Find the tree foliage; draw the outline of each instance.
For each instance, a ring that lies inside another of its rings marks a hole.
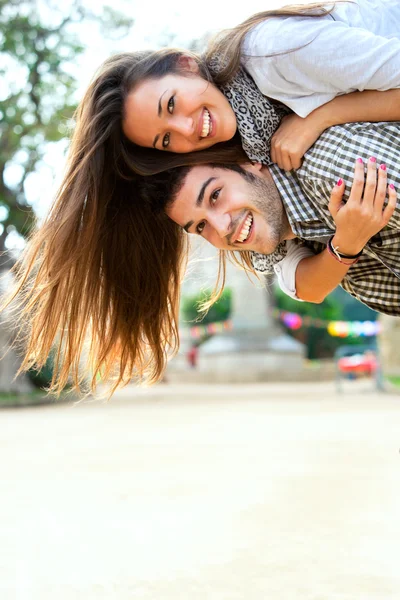
[[[126,33],[132,24],[131,20],[109,7],[105,8],[101,16],[97,16],[88,10],[80,0],[73,0],[68,7],[63,3],[59,5],[48,0],[0,0],[0,107],[0,251],[4,251],[6,238],[14,230],[24,237],[28,234],[34,219],[34,213],[26,198],[25,188],[27,179],[41,164],[48,142],[56,142],[68,136],[75,105],[74,95],[78,85],[69,67],[77,61],[85,49],[82,42],[85,23],[96,19],[111,38]],[[12,166],[14,175],[12,182],[8,182],[7,173]]]
[[[201,291],[195,295],[187,296],[182,299],[182,314],[184,321],[192,326],[197,322],[201,322],[204,325],[215,322],[220,322],[229,319],[232,311],[232,292],[230,288],[224,288],[222,295],[217,302],[212,305],[207,313],[202,313],[200,307],[203,303],[208,301],[211,295],[211,291]]]

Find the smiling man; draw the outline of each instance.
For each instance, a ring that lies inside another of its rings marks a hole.
[[[264,167],[259,164],[229,165],[206,165],[180,168],[150,178],[149,194],[155,203],[162,206],[168,216],[188,233],[200,235],[221,251],[247,252],[256,271],[271,271],[269,255],[279,248],[282,261],[273,266],[284,291],[299,299],[319,302],[340,283],[345,290],[375,310],[393,315],[400,315],[400,209],[395,188],[400,189],[400,123],[356,123],[330,128],[324,133],[305,156],[302,167],[296,172],[287,173],[276,166]],[[310,269],[315,270],[315,253],[319,264],[318,275],[310,286]],[[307,290],[301,283],[307,273]],[[343,180],[348,184],[345,191]]]
[[[224,168],[200,166],[180,172],[182,186],[172,202],[167,205],[166,212],[169,217],[184,228],[186,232],[200,235],[217,248],[221,250],[250,250],[263,254],[272,253],[281,241],[294,238],[281,198],[268,169],[261,169],[261,165],[246,164]]]

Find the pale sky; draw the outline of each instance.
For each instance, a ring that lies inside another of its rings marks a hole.
[[[204,0],[197,4],[183,0],[164,1],[156,0],[114,0],[110,6],[135,19],[135,23],[129,35],[120,41],[106,41],[93,31],[84,60],[80,65],[78,75],[84,86],[98,65],[111,54],[120,51],[132,51],[142,49],[155,49],[165,45],[166,36],[173,35],[172,46],[185,48],[195,39],[201,38],[206,32],[216,32],[226,27],[232,27],[256,12],[270,9],[287,4],[291,0],[252,0],[246,3],[237,1],[227,4],[219,0]],[[84,4],[98,11],[100,6],[111,3],[86,0]]]

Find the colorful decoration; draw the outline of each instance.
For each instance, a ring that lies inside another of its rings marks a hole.
[[[378,335],[381,331],[381,323],[378,321],[325,321],[321,319],[308,316],[303,317],[297,314],[275,309],[272,316],[279,319],[290,329],[296,330],[304,326],[309,327],[326,328],[330,335],[336,337],[368,337]]]
[[[302,316],[296,313],[292,313],[275,309],[272,313],[274,317],[281,320],[286,327],[293,330],[297,330],[303,327],[310,327],[325,328],[331,336],[344,338],[349,337],[369,337],[378,335],[381,331],[381,323],[378,321],[325,321],[321,319],[308,316]],[[190,328],[190,335],[194,338],[199,338],[205,335],[212,335],[225,330],[232,330],[233,326],[231,320],[220,322],[216,322],[205,325],[198,325]]]
[[[290,313],[286,312],[287,313],[282,314],[282,320],[285,325],[289,328],[295,330],[301,328],[303,323],[301,318],[299,314],[294,313]]]
[[[207,334],[210,335],[226,330],[232,330],[232,323],[231,319],[226,321],[216,322],[205,325],[198,325],[190,328],[190,333],[191,337],[195,338],[199,338]]]

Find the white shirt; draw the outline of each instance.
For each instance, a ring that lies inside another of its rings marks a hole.
[[[280,262],[274,265],[274,269],[278,283],[283,292],[294,299],[302,301],[296,294],[296,288],[295,275],[298,264],[302,259],[310,256],[314,256],[313,252],[308,248],[297,244],[292,240],[287,240],[287,254]]]
[[[400,0],[359,0],[358,2],[338,3],[331,14],[320,18],[300,17],[275,17],[267,19],[255,27],[244,39],[242,62],[262,93],[285,104],[301,117],[306,117],[310,112],[341,94],[368,89],[385,90],[400,87]]]

